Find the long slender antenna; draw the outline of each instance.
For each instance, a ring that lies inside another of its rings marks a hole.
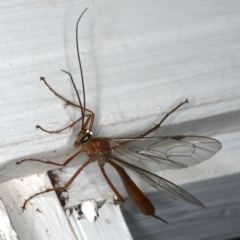
[[[86,8],[80,16],[77,22],[76,27],[76,43],[78,58],[79,65],[81,77],[82,82],[82,86],[83,102],[83,107],[81,103],[80,106],[81,104],[82,120],[82,129],[84,126],[84,121],[85,111],[86,101],[85,92],[84,79],[82,67],[80,56],[79,50],[78,39],[78,26],[81,19],[81,18],[85,12],[86,12],[88,8]]]
[[[72,76],[69,72],[66,71],[61,69],[61,71],[69,75],[72,83],[74,87],[75,91],[77,95],[77,96],[80,106],[82,117],[82,127],[84,124],[84,119],[83,115],[84,117],[83,113],[84,114],[82,105],[79,94],[78,92]]]

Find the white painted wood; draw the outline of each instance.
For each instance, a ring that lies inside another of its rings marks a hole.
[[[5,205],[14,227],[20,239],[35,239],[33,240],[52,239],[61,240],[68,239],[75,240],[76,238],[66,218],[65,213],[54,192],[48,194],[47,198],[43,195],[35,198],[27,205],[26,209],[23,213],[21,207],[25,199],[37,192],[45,190],[45,186],[49,187],[51,184],[48,178],[44,173],[32,175],[28,177],[9,180],[1,183],[0,188],[1,196]]]
[[[80,113],[71,108],[63,109],[63,103],[52,94],[38,78],[43,75],[54,89],[71,100],[76,98],[68,77],[58,70],[63,69],[72,73],[80,90],[80,84],[75,45],[75,26],[77,18],[85,8],[89,7],[80,25],[80,46],[87,92],[87,106],[96,113],[94,132],[95,136],[132,136],[148,128],[173,107],[186,98],[191,102],[172,116],[163,124],[163,128],[155,133],[160,135],[173,134],[191,134],[211,136],[239,131],[239,107],[240,70],[239,65],[239,0],[223,1],[148,1],[103,1],[24,1],[0,2],[1,13],[0,18],[0,51],[1,59],[0,84],[1,90],[0,99],[1,115],[0,124],[1,128],[0,135],[0,181],[15,179],[1,184],[7,190],[0,193],[4,203],[15,198],[15,183],[21,181],[17,178],[54,168],[51,166],[33,163],[16,165],[17,160],[28,157],[35,157],[62,162],[75,151],[72,146],[78,130],[77,128],[55,135],[49,135],[35,129],[38,124],[49,129],[57,129],[70,123],[78,117]],[[232,172],[239,173],[240,162],[236,154],[226,163],[227,154],[220,153],[207,162],[187,170],[161,172],[162,175],[178,184],[224,176]],[[39,233],[40,239],[48,239],[46,231],[40,235],[45,225],[49,227],[52,219],[48,214],[36,212],[35,224],[25,223],[26,219],[17,213],[24,199],[39,189],[44,189],[47,180],[31,180],[24,188],[27,193],[20,195],[16,204],[17,212],[8,211],[18,235],[22,231]],[[81,196],[76,202],[90,196],[94,200],[112,197],[112,193],[101,176],[96,166],[88,166],[95,178],[86,178],[82,172],[80,181],[93,182],[81,192]],[[56,200],[47,195],[39,198],[37,206],[52,208]],[[64,231],[66,219],[58,217],[58,222],[54,224],[52,232]],[[85,156],[75,160],[71,165],[78,166],[84,162]],[[114,179],[117,188],[122,189],[120,181]],[[223,147],[230,148],[232,143],[230,139]],[[116,174],[109,167],[108,172],[113,178]],[[9,199],[5,200],[3,195],[8,195]],[[14,190],[7,194],[9,188]],[[98,184],[93,189],[94,182]],[[69,234],[68,230],[62,234]],[[42,223],[38,224],[39,217]]]
[[[14,229],[8,214],[5,206],[1,198],[0,200],[0,239],[3,240],[17,240],[19,239]]]
[[[79,239],[95,240],[96,239],[124,239],[131,240],[132,238],[126,225],[121,212],[119,206],[114,206],[111,200],[106,202],[105,202],[98,212],[99,216],[95,222],[90,223],[84,219],[78,219],[79,217],[78,212],[73,210],[73,212],[71,215],[67,212],[71,224],[75,232]]]
[[[93,200],[87,200],[89,201],[85,201],[81,203],[81,211],[84,216],[84,218],[90,222],[94,222],[97,219],[98,215],[98,208],[97,203]]]

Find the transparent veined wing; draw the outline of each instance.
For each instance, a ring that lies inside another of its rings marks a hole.
[[[154,172],[166,169],[174,169],[185,168],[197,164],[210,158],[217,152],[221,149],[222,146],[220,142],[212,138],[207,137],[195,136],[168,136],[164,137],[154,137],[135,139],[111,139],[110,142],[113,150],[112,153],[113,156],[126,162],[132,164],[148,171]]]
[[[181,199],[186,201],[192,204],[194,204],[200,207],[206,207],[199,200],[183,189],[169,181],[159,176],[145,170],[123,161],[113,156],[109,158],[117,164],[121,165],[126,168],[136,173],[153,187],[158,190],[162,192],[166,195],[176,200]]]

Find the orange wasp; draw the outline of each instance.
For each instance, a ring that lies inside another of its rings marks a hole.
[[[39,192],[28,198],[23,204],[22,209],[25,210],[27,203],[36,196],[47,192],[66,189],[87,165],[93,162],[97,161],[100,169],[107,182],[117,197],[116,203],[124,203],[124,199],[112,183],[105,172],[104,166],[107,162],[117,171],[130,198],[142,214],[155,217],[164,222],[168,223],[161,218],[155,215],[155,210],[153,205],[126,173],[124,168],[129,169],[137,174],[153,187],[174,199],[182,199],[190,203],[200,207],[204,207],[203,203],[181,188],[167,180],[153,173],[154,172],[166,169],[176,169],[185,168],[197,164],[210,158],[221,149],[221,143],[213,138],[198,136],[179,136],[145,137],[150,133],[159,128],[165,119],[188,101],[187,99],[169,112],[165,116],[159,123],[145,132],[132,138],[122,138],[92,137],[92,131],[95,115],[92,111],[86,108],[86,98],[83,73],[79,51],[78,40],[78,26],[81,18],[87,9],[86,8],[79,18],[76,25],[76,44],[82,84],[82,94],[83,100],[81,100],[71,74],[63,70],[70,78],[78,98],[79,105],[67,100],[51,88],[43,77],[40,78],[51,91],[65,102],[66,106],[72,106],[80,109],[81,113],[81,117],[66,127],[57,131],[48,131],[38,125],[37,128],[48,133],[58,133],[66,129],[71,128],[76,124],[81,122],[81,128],[74,143],[74,147],[80,149],[75,154],[67,159],[63,164],[31,158],[18,161],[17,164],[27,161],[35,161],[64,167],[81,153],[85,152],[89,158],[75,173],[65,185],[65,186],[47,189],[45,191]]]

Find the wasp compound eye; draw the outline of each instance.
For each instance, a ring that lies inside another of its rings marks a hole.
[[[92,134],[91,132],[87,132],[85,135],[80,138],[80,142],[82,145],[85,144],[90,141]]]

